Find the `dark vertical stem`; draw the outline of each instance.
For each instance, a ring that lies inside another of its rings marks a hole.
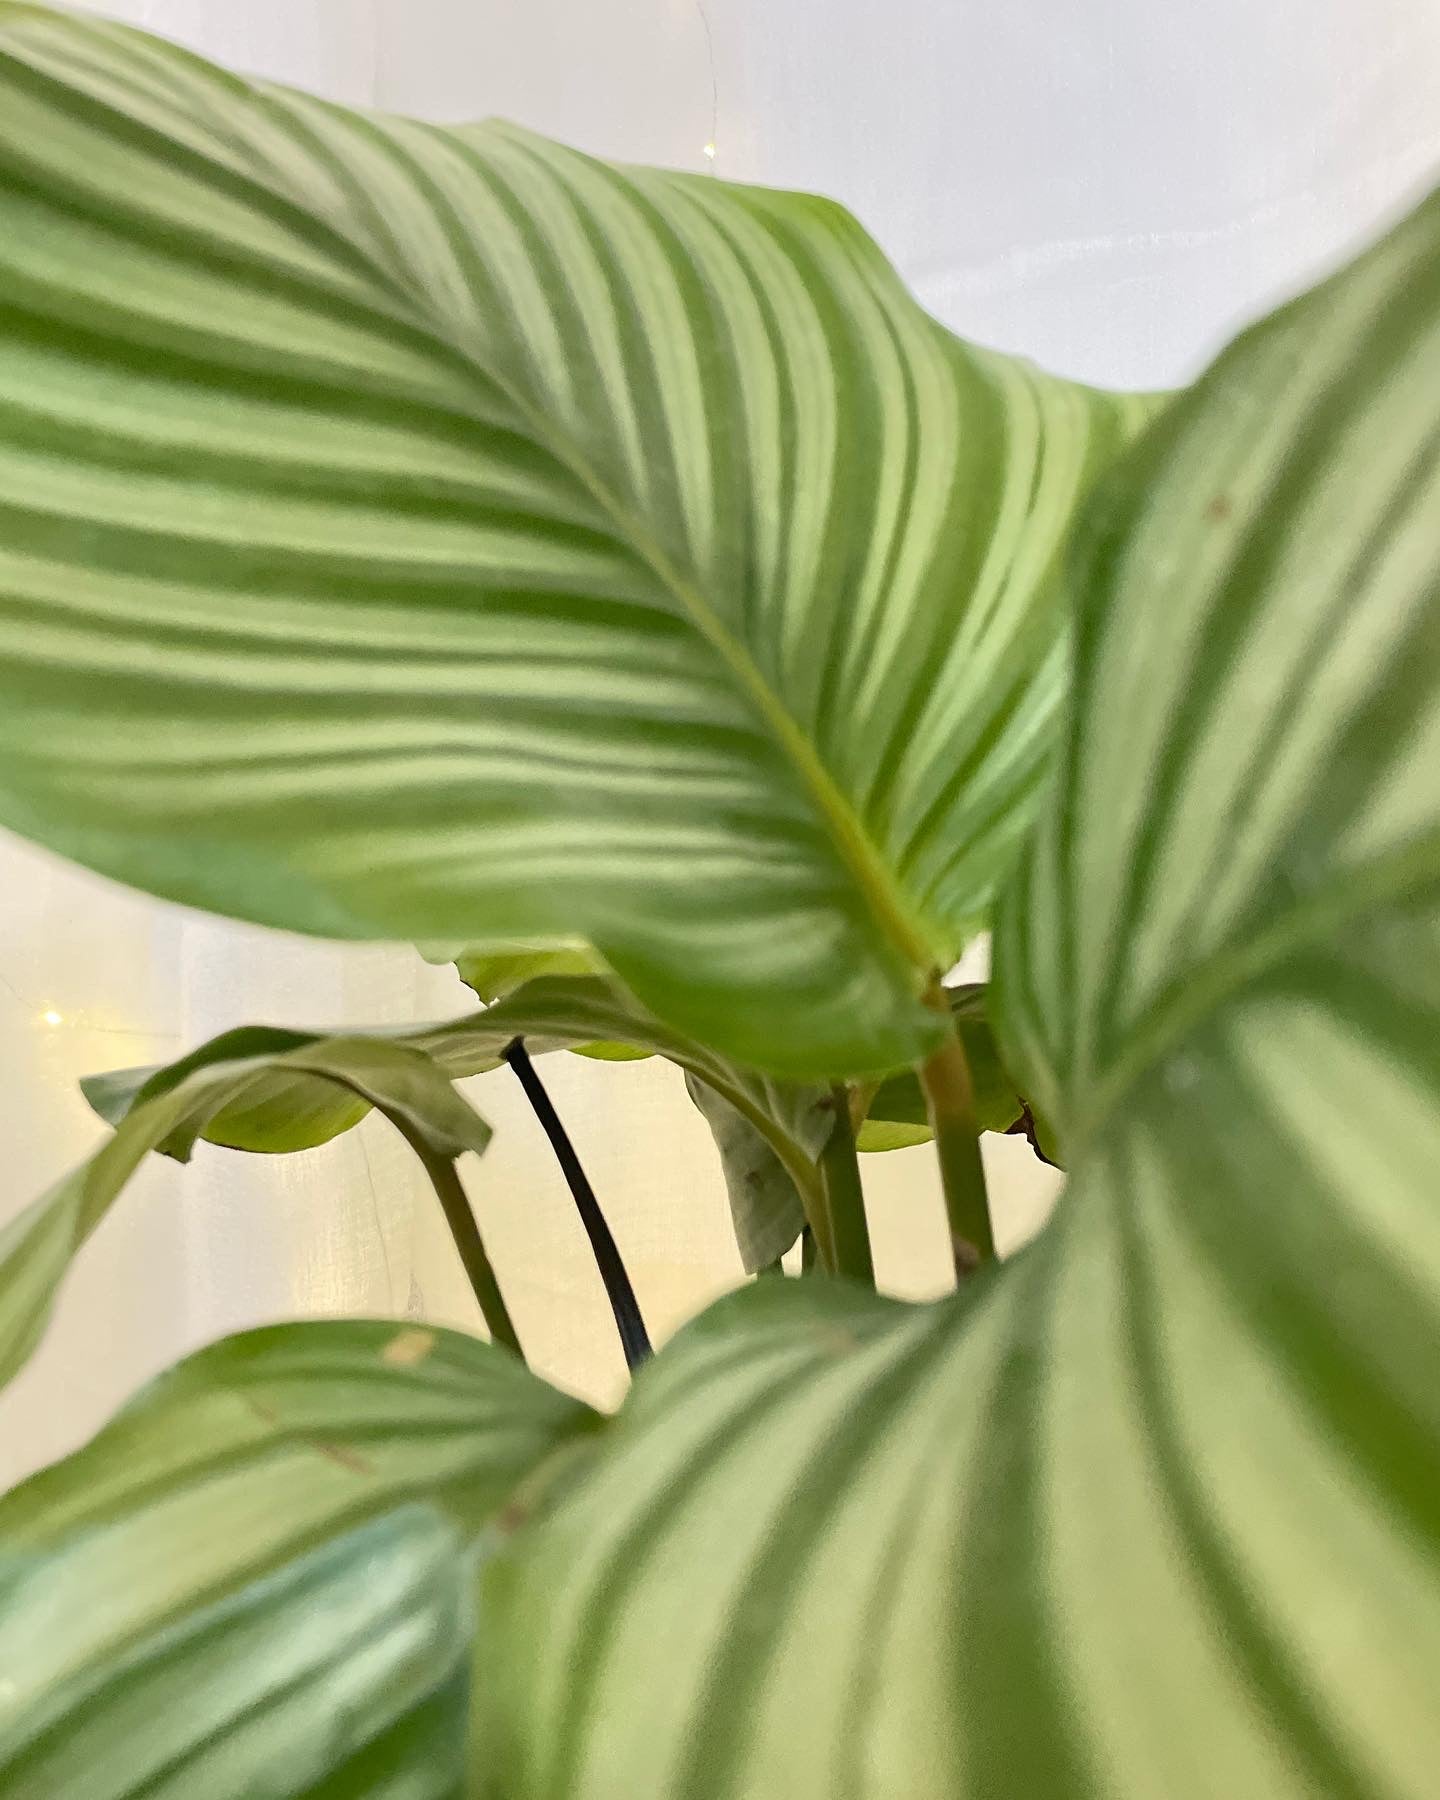
[[[504,1059],[514,1071],[551,1145],[572,1194],[605,1287],[628,1367],[633,1371],[651,1355],[651,1345],[630,1279],[592,1188],[563,1125],[520,1039],[514,1040],[503,1052]]]
[[[814,1231],[807,1225],[801,1234],[801,1275],[810,1273],[817,1267],[818,1255]]]
[[[848,1089],[841,1083],[831,1089],[834,1123],[819,1163],[836,1273],[874,1285],[874,1272]]]
[[[393,1120],[420,1160],[440,1202],[453,1241],[492,1340],[511,1349],[524,1360],[524,1354],[454,1162],[436,1152],[398,1119]]]
[[[948,1032],[936,1052],[918,1069],[936,1147],[957,1278],[962,1281],[982,1263],[996,1256],[970,1071],[959,1033],[948,1016],[948,1005],[942,995],[936,1004],[946,1009]]]

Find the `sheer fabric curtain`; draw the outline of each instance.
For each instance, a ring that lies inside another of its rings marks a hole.
[[[193,1346],[236,1327],[296,1313],[404,1310],[408,1296],[414,1182],[388,1145],[355,1136],[322,1154],[273,1161],[201,1149],[189,1170],[152,1157],[76,1267],[45,1343],[29,1369],[0,1400],[0,1482],[60,1453],[88,1434],[141,1380]],[[297,1023],[380,1021],[451,1009],[453,996],[425,992],[449,984],[399,948],[337,948],[212,920],[126,892],[12,840],[0,838],[0,1031],[6,1076],[0,1094],[0,1137],[8,1175],[0,1207],[7,1216],[78,1160],[101,1136],[75,1085],[85,1072],[166,1059],[226,1026],[252,1019]],[[378,17],[361,0],[133,1],[104,11],[170,35],[221,59],[362,104],[373,99]]]
[[[499,112],[599,153],[829,191],[859,211],[929,306],[958,330],[1099,381],[1150,387],[1183,380],[1234,327],[1354,245],[1440,166],[1440,13],[1430,0],[1174,0],[1013,1],[845,0],[467,0],[113,0],[104,8],[233,64],[347,100],[452,120]],[[0,1481],[60,1453],[88,1433],[141,1379],[196,1344],[246,1324],[307,1313],[422,1313],[472,1328],[477,1320],[442,1229],[404,1149],[376,1125],[295,1159],[254,1159],[201,1147],[188,1170],[153,1159],[80,1262],[41,1355],[0,1404]],[[333,947],[206,919],[123,892],[8,840],[0,843],[0,1126],[9,1175],[0,1209],[14,1211],[99,1137],[74,1084],[88,1070],[158,1060],[236,1022],[375,1024],[460,1011],[464,990],[401,947]],[[706,1133],[670,1070],[656,1062],[612,1067],[561,1056],[543,1066],[609,1214],[656,1336],[740,1276]],[[494,1148],[466,1175],[521,1332],[540,1367],[575,1390],[609,1401],[624,1385],[618,1345],[567,1197],[521,1099],[503,1072],[475,1082],[473,1098],[498,1128]],[[927,1152],[868,1159],[865,1169],[881,1279],[897,1291],[920,1295],[943,1277],[943,1226]],[[1007,1244],[1036,1228],[1057,1186],[1018,1143],[986,1142]]]

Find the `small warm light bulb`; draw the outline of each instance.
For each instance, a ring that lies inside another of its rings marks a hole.
[[[703,154],[708,159],[714,160],[717,154],[717,145],[713,142],[707,142],[703,147]]]
[[[58,1026],[63,1023],[63,1015],[53,1008],[45,1010],[41,1017],[46,1025],[53,1027]]]

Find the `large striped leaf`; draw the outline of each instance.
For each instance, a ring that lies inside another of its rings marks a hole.
[[[1041,1797],[1429,1800],[1440,1764],[1440,1229],[1440,195],[1354,267],[1242,339],[1160,426],[1109,493],[1081,571],[1076,688],[1062,770],[1042,832],[1001,914],[998,968],[1007,1020],[1062,1127],[1074,1177],[1055,1221],[1032,1249],[941,1305],[902,1313],[781,1282],[735,1297],[642,1377],[591,1477],[490,1576],[483,1630],[504,1632],[512,1655],[478,1675],[487,1700],[476,1791],[516,1800],[621,1800],[632,1796],[1034,1800]]]
[[[466,1666],[473,1623],[468,1594],[476,1545],[502,1508],[531,1509],[600,1422],[585,1407],[545,1386],[509,1355],[457,1334],[377,1322],[324,1322],[252,1332],[205,1350],[156,1382],[88,1447],[0,1500],[0,1788],[9,1800],[119,1800],[142,1793],[156,1800],[285,1800],[459,1800],[467,1708]]]
[[[431,939],[582,937],[661,1015],[744,1061],[792,1074],[874,1072],[912,1060],[939,1028],[918,999],[934,967],[947,967],[1021,839],[1045,760],[1062,676],[1056,567],[1078,500],[1147,410],[963,345],[924,315],[848,215],[816,199],[595,162],[503,125],[450,130],[354,113],[233,78],[149,37],[3,0],[0,45],[0,820],[110,874],[175,898],[308,932]]]
[[[118,1128],[88,1159],[0,1229],[0,1383],[9,1380],[39,1342],[65,1271],[148,1154],[158,1150],[184,1159],[217,1119],[253,1117],[257,1085],[272,1109],[282,1109],[288,1128],[307,1133],[338,1116],[348,1125],[374,1105],[416,1145],[449,1162],[467,1151],[483,1152],[491,1133],[485,1122],[456,1092],[444,1069],[415,1045],[371,1037],[323,1037],[266,1028],[244,1028],[221,1036],[140,1088],[113,1080],[105,1098],[114,1105]]]

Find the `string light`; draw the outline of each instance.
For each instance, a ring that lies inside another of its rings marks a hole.
[[[63,1024],[63,1014],[52,1008],[44,1011],[42,1015],[42,1020],[47,1026],[54,1027]]]
[[[719,107],[718,82],[712,29],[704,0],[694,0],[694,6],[703,30],[710,89],[710,131],[708,140],[702,146],[702,156],[713,166],[717,157],[717,147]]]

